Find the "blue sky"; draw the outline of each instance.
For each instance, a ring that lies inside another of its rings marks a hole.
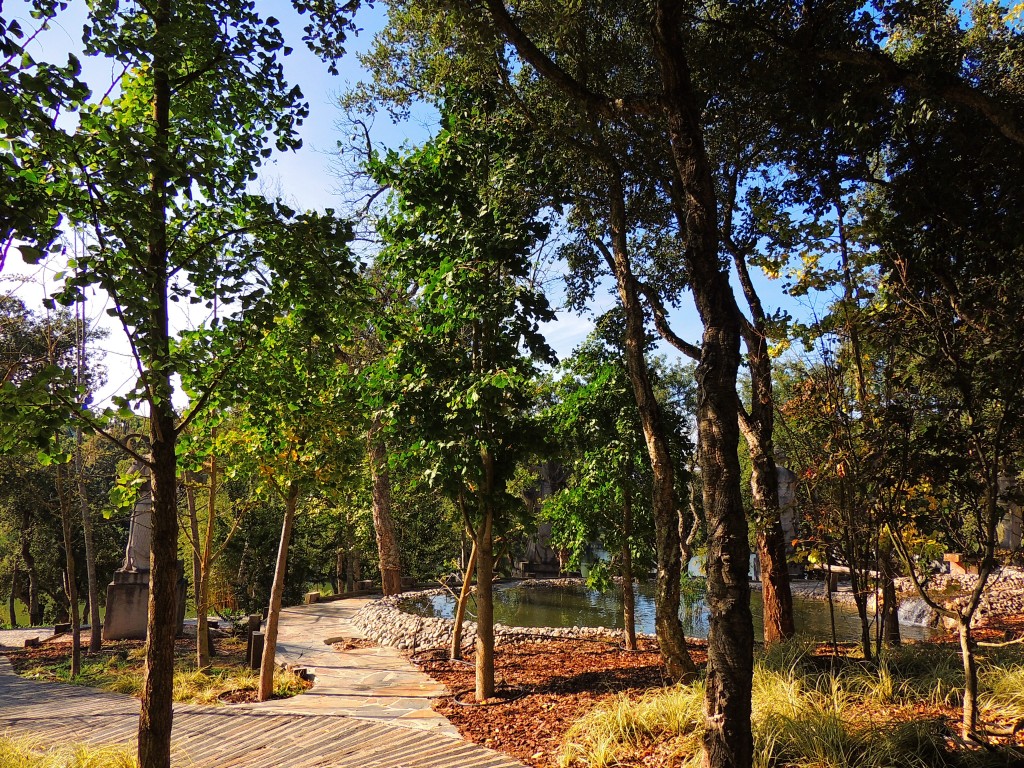
[[[263,14],[276,16],[293,54],[283,59],[287,80],[300,86],[310,106],[310,116],[300,128],[304,146],[296,152],[275,155],[263,169],[259,183],[268,189],[278,191],[289,203],[304,208],[342,208],[343,202],[337,191],[345,183],[338,175],[338,141],[344,138],[338,124],[342,116],[337,97],[363,76],[356,54],[367,49],[374,34],[386,23],[382,6],[360,8],[356,21],[362,31],[348,41],[346,57],[339,63],[339,76],[330,75],[326,64],[307,50],[301,39],[305,19],[299,16],[288,0],[264,0],[256,5]],[[37,60],[63,60],[68,52],[80,53],[85,4],[80,0],[61,13],[32,51]],[[41,306],[42,298],[53,289],[53,274],[60,265],[41,269],[26,267],[11,253],[0,288],[9,291],[13,286],[29,305]],[[393,125],[381,114],[373,125],[374,141],[395,147],[424,140],[432,129],[430,111],[420,110],[405,124]],[[121,327],[110,327],[110,337],[99,345],[107,352],[108,385],[96,398],[101,401],[125,386],[134,377]],[[566,357],[591,329],[591,321],[561,310],[558,319],[544,330],[560,357]],[[690,300],[672,314],[675,329],[688,340],[699,341],[700,325]],[[83,76],[100,94],[107,89],[112,77],[109,62],[83,58]],[[783,292],[779,281],[758,280],[767,308],[794,304]],[[34,29],[35,22],[29,17],[24,3],[7,1],[4,14],[19,19],[26,29]],[[90,298],[89,315],[104,325],[105,296],[95,295]],[[593,310],[597,315],[615,305],[616,299],[609,291],[597,296]],[[182,316],[177,322],[187,325],[196,321]],[[557,304],[559,296],[554,294],[552,301]],[[676,353],[663,347],[671,357]]]

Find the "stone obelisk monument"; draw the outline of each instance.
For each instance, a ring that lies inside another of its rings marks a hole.
[[[132,469],[140,474],[144,480],[130,519],[129,536],[122,567],[114,572],[112,581],[107,587],[106,610],[102,635],[104,640],[145,639],[147,630],[150,566],[152,499],[149,468],[138,461]],[[182,567],[179,561],[178,601],[176,610],[180,635],[184,619],[185,603],[185,586]]]

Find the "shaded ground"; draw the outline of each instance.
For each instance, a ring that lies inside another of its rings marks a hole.
[[[131,687],[134,681],[141,685],[144,665],[145,643],[139,640],[106,641],[98,653],[89,653],[87,637],[82,639],[82,655],[83,673],[75,683],[135,694]],[[244,638],[226,637],[215,640],[217,655],[212,659],[211,676],[223,674],[225,691],[215,692],[217,701],[233,704],[257,701],[254,673],[250,674],[246,660],[246,644]],[[64,635],[47,641],[37,647],[5,651],[15,672],[46,682],[68,682],[67,673],[70,667],[70,635]],[[196,639],[185,637],[175,641],[175,671],[195,671]],[[308,688],[311,683],[295,680],[295,687]],[[296,690],[283,697],[275,691],[274,698],[285,698],[300,691]],[[205,682],[198,680],[193,683],[201,687]],[[219,686],[220,680],[207,684]]]
[[[637,695],[667,683],[654,641],[642,641],[639,652],[627,652],[613,641],[555,640],[501,645],[496,649],[495,662],[499,696],[484,705],[471,705],[475,674],[471,662],[451,662],[437,656],[416,658],[427,673],[447,686],[452,695],[437,699],[433,707],[448,718],[467,739],[502,752],[537,768],[557,768],[557,749],[573,722],[596,706],[622,694]],[[908,711],[879,708],[873,716],[922,719],[940,718],[953,725],[959,721],[960,709],[925,704]],[[1024,616],[1002,617],[997,623],[977,630],[978,639],[997,642],[1024,635]],[[664,764],[655,751],[649,754],[637,754],[629,765],[643,766]],[[694,660],[701,667],[706,661],[705,647],[699,641],[691,644]],[[840,655],[857,654],[856,646],[849,644],[839,646]],[[817,650],[824,664],[832,646],[822,644]],[[938,640],[956,648],[954,636]]]

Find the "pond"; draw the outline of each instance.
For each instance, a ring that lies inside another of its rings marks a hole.
[[[622,627],[621,597],[618,591],[602,593],[581,585],[557,586],[535,584],[498,585],[495,589],[494,621],[509,626],[532,627]],[[828,602],[794,596],[794,609],[798,636],[818,640],[828,640],[831,635]],[[404,611],[427,617],[452,618],[454,614],[454,599],[450,594],[412,597],[401,604]],[[686,636],[698,638],[707,637],[708,613],[702,594],[685,597],[680,612]],[[636,615],[638,632],[654,634],[654,585],[645,583],[637,586]],[[836,635],[840,641],[860,641],[860,623],[853,605],[835,602]],[[755,638],[762,634],[762,605],[760,592],[753,590],[751,605],[755,627]],[[932,630],[925,626],[902,624],[901,629],[903,639],[927,639]]]

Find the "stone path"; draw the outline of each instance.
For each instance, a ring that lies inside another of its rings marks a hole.
[[[313,688],[301,696],[244,707],[294,713],[348,715],[406,727],[442,732],[456,737],[459,733],[445,718],[431,709],[431,698],[446,694],[445,688],[411,664],[395,649],[376,646],[337,651],[325,640],[364,639],[364,635],[351,624],[351,617],[372,598],[352,598],[284,609],[281,616],[276,657],[278,662],[310,668],[315,674]]]
[[[460,740],[445,719],[429,710],[429,697],[443,690],[391,649],[357,649],[339,653],[323,642],[326,638],[359,636],[347,620],[365,601],[349,600],[288,609],[283,614],[278,661],[313,667],[316,677],[312,690],[296,698],[262,704],[227,707],[175,705],[173,765],[187,768],[524,768],[521,763],[488,749]],[[139,706],[136,699],[81,687],[31,681],[14,675],[7,660],[0,656],[0,733],[34,736],[46,743],[81,742],[103,744],[130,743],[136,736]],[[0,635],[0,643],[17,641]]]

